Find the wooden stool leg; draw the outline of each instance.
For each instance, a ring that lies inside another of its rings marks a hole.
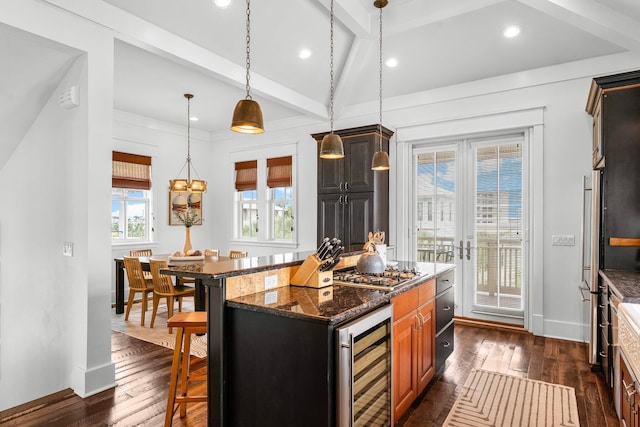
[[[172,425],[172,421],[174,410],[178,377],[178,372],[180,364],[180,359],[183,337],[184,328],[177,328],[175,347],[172,362],[172,366],[170,379],[170,383],[167,406],[165,420],[165,427],[169,427]]]
[[[190,328],[185,328],[184,345],[184,349],[182,359],[181,384],[180,396],[186,397],[188,388],[190,365],[190,354],[191,332]],[[182,417],[186,416],[186,400],[179,403],[180,409],[180,416]]]

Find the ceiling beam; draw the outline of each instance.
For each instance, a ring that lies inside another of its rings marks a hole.
[[[239,88],[245,88],[246,69],[244,64],[238,65],[211,51],[111,5],[97,0],[84,0],[80,2],[72,0],[44,0],[45,2],[113,30],[116,38],[183,65],[193,67],[214,78]],[[323,119],[328,118],[327,109],[325,105],[259,74],[251,72],[251,87],[252,93],[299,112]]]
[[[517,0],[520,2],[538,10],[541,12],[562,20],[568,24],[581,29],[621,47],[636,52],[640,51],[640,22],[633,19],[599,2],[592,0]]]

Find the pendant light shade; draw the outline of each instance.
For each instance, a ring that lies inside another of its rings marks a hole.
[[[344,157],[344,150],[343,143],[339,135],[333,133],[334,99],[334,75],[333,70],[334,48],[334,1],[331,0],[330,5],[330,106],[329,110],[330,120],[330,133],[324,136],[320,148],[320,158],[327,159],[339,159]]]
[[[238,102],[234,110],[231,127],[231,130],[237,132],[241,133],[256,134],[264,132],[263,120],[261,108],[257,102],[251,99],[244,99],[239,101]]]
[[[333,133],[329,133],[323,137],[320,150],[320,157],[326,159],[338,159],[344,157],[344,152],[343,143],[339,135]]]
[[[246,95],[245,99],[241,100],[237,103],[232,117],[231,130],[239,133],[252,134],[259,134],[264,132],[263,118],[261,109],[258,103],[252,99],[250,91],[250,0],[247,0],[246,21]]]
[[[371,169],[375,171],[384,171],[390,169],[390,165],[388,153],[383,150],[382,143],[383,136],[382,133],[382,81],[383,83],[382,74],[382,63],[383,59],[382,42],[382,9],[388,4],[387,0],[374,0],[374,6],[379,9],[379,130],[379,150],[373,155]]]
[[[180,172],[180,174],[186,165],[187,169],[187,179],[178,178],[176,179],[170,180],[170,191],[175,192],[203,193],[207,191],[207,185],[206,181],[197,179],[191,180],[191,170],[192,166],[190,152],[190,102],[193,97],[193,94],[184,94],[184,96],[187,100],[188,104],[187,113],[187,157],[185,165]]]

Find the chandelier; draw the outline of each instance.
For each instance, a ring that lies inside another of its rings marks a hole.
[[[382,171],[390,169],[389,158],[388,154],[383,150],[382,143],[383,138],[382,133],[382,69],[383,52],[382,49],[382,9],[387,5],[388,1],[386,0],[375,0],[373,5],[379,9],[379,126],[379,150],[373,155],[371,169],[375,171]]]
[[[193,97],[193,94],[183,94],[187,101],[188,106],[187,111],[187,158],[185,164],[180,171],[178,175],[180,175],[186,166],[187,168],[187,179],[176,179],[170,180],[170,191],[175,192],[180,192],[201,193],[206,192],[206,181],[198,179],[191,180],[191,168],[192,168],[190,152],[190,102]]]

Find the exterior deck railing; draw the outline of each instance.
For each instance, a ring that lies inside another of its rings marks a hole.
[[[478,239],[475,250],[476,268],[476,292],[486,292],[493,296],[498,290],[502,294],[521,295],[522,279],[522,253],[520,240],[500,240],[499,245],[497,239]],[[452,238],[440,238],[436,240],[424,237],[418,239],[417,260],[425,262],[454,262],[454,257],[458,255],[459,250],[454,243]],[[466,247],[462,254],[466,255]]]

